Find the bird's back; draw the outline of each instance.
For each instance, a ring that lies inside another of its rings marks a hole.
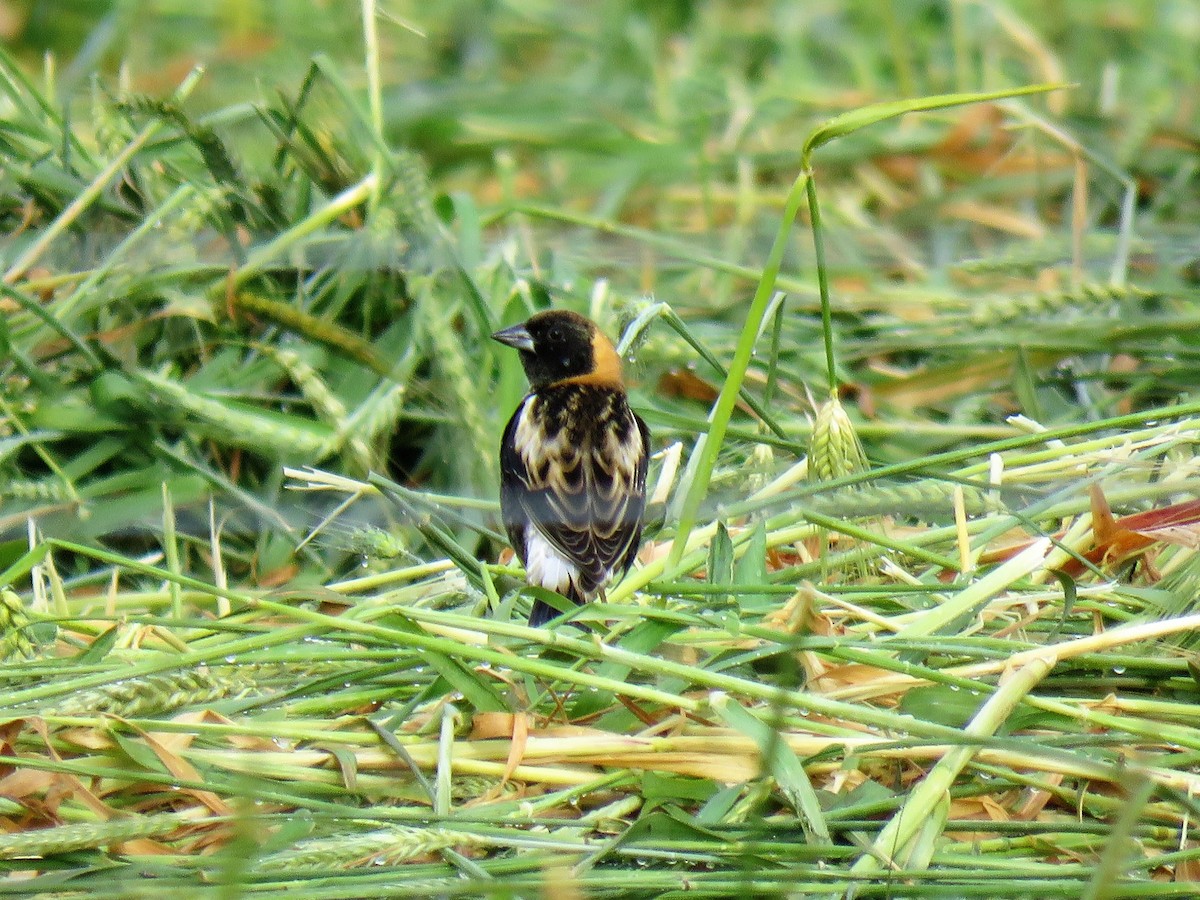
[[[621,574],[632,564],[639,544],[645,500],[646,465],[649,437],[645,423],[631,410],[623,391],[597,385],[570,382],[540,389],[528,395],[510,419],[501,447],[501,501],[504,523],[513,546],[524,563],[557,572],[556,563],[546,555],[558,554],[577,570],[569,590],[560,585],[542,583],[579,603],[590,599],[609,578]],[[531,583],[539,583],[535,576],[544,573],[530,571]],[[540,537],[548,546],[536,545]]]

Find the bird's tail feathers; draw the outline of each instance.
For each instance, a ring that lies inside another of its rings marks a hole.
[[[529,618],[529,627],[540,627],[561,615],[560,611],[551,606],[541,599],[535,599]],[[576,605],[581,605],[588,601],[589,597],[582,592],[572,581],[566,591],[559,592],[563,597]]]

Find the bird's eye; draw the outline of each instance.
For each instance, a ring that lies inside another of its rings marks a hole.
[[[548,333],[548,337],[550,341],[556,343],[561,342],[564,338],[564,334],[562,328],[558,326],[553,326]]]

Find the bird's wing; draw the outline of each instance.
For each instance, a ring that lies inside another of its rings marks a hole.
[[[573,445],[564,428],[547,435],[529,397],[513,416],[502,443],[502,513],[515,549],[523,552],[525,527],[530,523],[563,555],[580,568],[588,592],[602,585],[609,572],[622,571],[632,563],[640,538],[645,499],[648,434],[644,424],[622,401],[597,410],[592,441]],[[629,416],[633,421],[619,421],[619,416]],[[622,442],[618,436],[622,431],[627,438]]]
[[[636,557],[641,543],[642,524],[646,502],[646,482],[649,458],[650,438],[649,429],[640,416],[630,411],[642,443],[643,449],[639,457],[633,480],[637,509],[630,512],[636,512],[637,528],[631,535],[631,540],[624,554],[618,562],[618,570],[622,572],[630,568]]]
[[[529,517],[522,499],[529,477],[524,461],[514,444],[515,434],[519,422],[532,398],[527,396],[513,414],[506,426],[500,445],[501,484],[500,499],[502,521],[514,551],[523,563],[526,559],[526,534]]]

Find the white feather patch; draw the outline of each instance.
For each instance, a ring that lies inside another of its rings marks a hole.
[[[528,472],[539,473],[547,461],[561,461],[567,452],[569,436],[566,429],[560,429],[552,439],[547,436],[538,416],[540,399],[535,395],[528,398],[522,407],[515,430],[514,443]],[[551,465],[547,482],[537,487],[563,487],[563,479],[558,465]]]
[[[528,582],[560,593],[566,593],[579,577],[579,568],[564,556],[549,542],[542,535],[532,523],[526,527],[526,569]]]

